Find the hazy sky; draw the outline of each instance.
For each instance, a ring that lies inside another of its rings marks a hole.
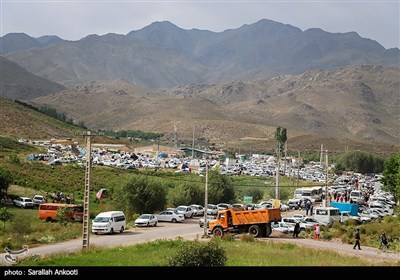
[[[297,27],[304,31],[309,28],[319,28],[332,33],[342,33],[355,31],[362,37],[375,40],[386,48],[400,47],[400,0],[353,1],[349,0],[291,1],[280,0],[272,1],[265,0],[253,1],[203,1],[199,0],[165,1],[147,1],[111,0],[105,1],[83,0],[66,0],[62,1],[52,0],[39,1],[35,0],[1,0],[1,36],[14,32],[21,32],[33,37],[39,37],[45,35],[56,35],[66,40],[78,40],[91,34],[103,35],[109,33],[126,34],[133,30],[138,30],[156,21],[169,21],[181,28],[186,29],[194,28],[219,32],[229,29],[234,29],[246,24],[250,24],[265,18]]]

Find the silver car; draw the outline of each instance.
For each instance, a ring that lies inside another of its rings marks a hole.
[[[160,212],[161,213],[155,215],[157,218],[159,222],[170,222],[174,223],[184,221],[185,219],[183,215],[184,214],[178,214],[171,210],[167,210]]]
[[[193,209],[189,206],[178,206],[176,209],[179,214],[183,214],[185,218],[192,218],[194,215],[194,213]]]
[[[207,229],[208,227],[209,221],[211,220],[215,220],[217,216],[213,215],[207,215]],[[198,222],[199,222],[199,225],[202,229],[204,226],[205,218],[204,216],[200,218]]]
[[[33,208],[34,206],[33,200],[31,198],[27,197],[19,197],[13,200],[13,204],[17,207],[24,208]]]

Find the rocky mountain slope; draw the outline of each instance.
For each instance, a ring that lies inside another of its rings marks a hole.
[[[171,137],[176,126],[179,139],[189,141],[193,136],[194,130],[196,137],[207,139],[211,142],[240,145],[240,143],[261,143],[273,140],[276,127],[281,126],[287,128],[289,137],[313,136],[319,138],[332,138],[342,139],[341,147],[347,146],[342,140],[384,143],[398,146],[399,140],[400,102],[399,85],[400,68],[377,66],[353,66],[324,71],[311,71],[298,75],[279,76],[275,78],[207,85],[188,85],[157,92],[150,92],[127,83],[115,82],[97,82],[30,100],[34,105],[44,104],[53,107],[78,121],[82,121],[90,128],[119,130],[138,129],[146,131],[162,132]]]

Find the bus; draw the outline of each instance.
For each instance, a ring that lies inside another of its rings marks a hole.
[[[39,205],[38,215],[39,219],[46,220],[44,221],[49,222],[55,221],[57,220],[56,216],[60,207],[66,207],[70,209],[72,209],[70,214],[68,214],[70,221],[83,222],[83,211],[84,213],[83,205],[70,204],[60,203],[43,203]]]
[[[311,187],[312,192],[312,196],[315,200],[317,202],[321,202],[324,196],[324,192],[323,187],[319,186],[314,186],[316,187]]]
[[[319,186],[315,186],[317,187],[309,187],[299,188],[295,190],[294,195],[294,199],[302,200],[307,199],[314,203],[314,202],[318,202],[322,201],[323,193],[323,188]]]

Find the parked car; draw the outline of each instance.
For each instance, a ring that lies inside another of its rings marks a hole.
[[[305,217],[299,220],[304,224],[306,228],[312,228],[317,224],[319,224],[319,222],[315,219],[311,217]]]
[[[288,211],[290,208],[288,204],[287,203],[283,203],[283,201],[280,206],[281,211],[284,212]]]
[[[185,219],[183,215],[184,214],[178,214],[171,210],[167,210],[160,212],[161,213],[155,215],[159,222],[170,222],[174,223],[184,221]]]
[[[299,209],[300,205],[299,204],[299,200],[293,199],[289,199],[287,205],[288,203],[289,208],[295,210]]]
[[[32,200],[34,204],[34,206],[39,206],[39,204],[44,203],[46,200],[44,196],[40,195],[35,195],[32,199]]]
[[[244,205],[246,206],[245,210],[250,210],[261,209],[261,206],[258,204],[250,203],[252,204],[248,204]]]
[[[217,215],[218,209],[217,205],[213,204],[208,204],[207,207],[207,214],[210,215]]]
[[[287,224],[283,222],[278,222],[276,223],[272,223],[272,230],[278,231],[286,234],[294,231],[294,227]]]
[[[134,222],[136,226],[145,227],[153,226],[157,226],[158,221],[157,217],[153,214],[142,214]]]
[[[246,205],[245,204],[235,203],[231,205],[234,210],[237,211],[242,211],[247,210],[246,207]]]
[[[227,203],[221,203],[217,204],[218,211],[219,210],[223,210],[233,207],[229,204]]]
[[[34,207],[34,203],[32,199],[28,197],[19,197],[13,200],[13,204],[17,207],[24,208],[32,208]]]
[[[217,216],[213,215],[207,215],[207,227],[208,229],[208,224],[210,220],[212,220],[216,219]],[[199,225],[202,229],[204,226],[205,218],[203,215],[203,217],[199,219]]]
[[[178,214],[178,210],[177,212],[176,208],[166,208],[165,211],[172,211],[177,214]]]
[[[311,227],[306,224],[302,223],[300,220],[300,218],[288,217],[283,217],[281,221],[282,222],[283,222],[294,228],[295,225],[298,221],[300,224],[300,231],[302,231],[306,229],[304,228],[309,228]]]
[[[189,206],[180,205],[182,206],[178,206],[176,209],[179,214],[183,214],[185,218],[192,218],[194,215],[193,209]]]
[[[200,216],[204,215],[205,210],[203,206],[195,204],[193,204],[189,206],[193,209],[194,214],[192,215],[196,216]]]

